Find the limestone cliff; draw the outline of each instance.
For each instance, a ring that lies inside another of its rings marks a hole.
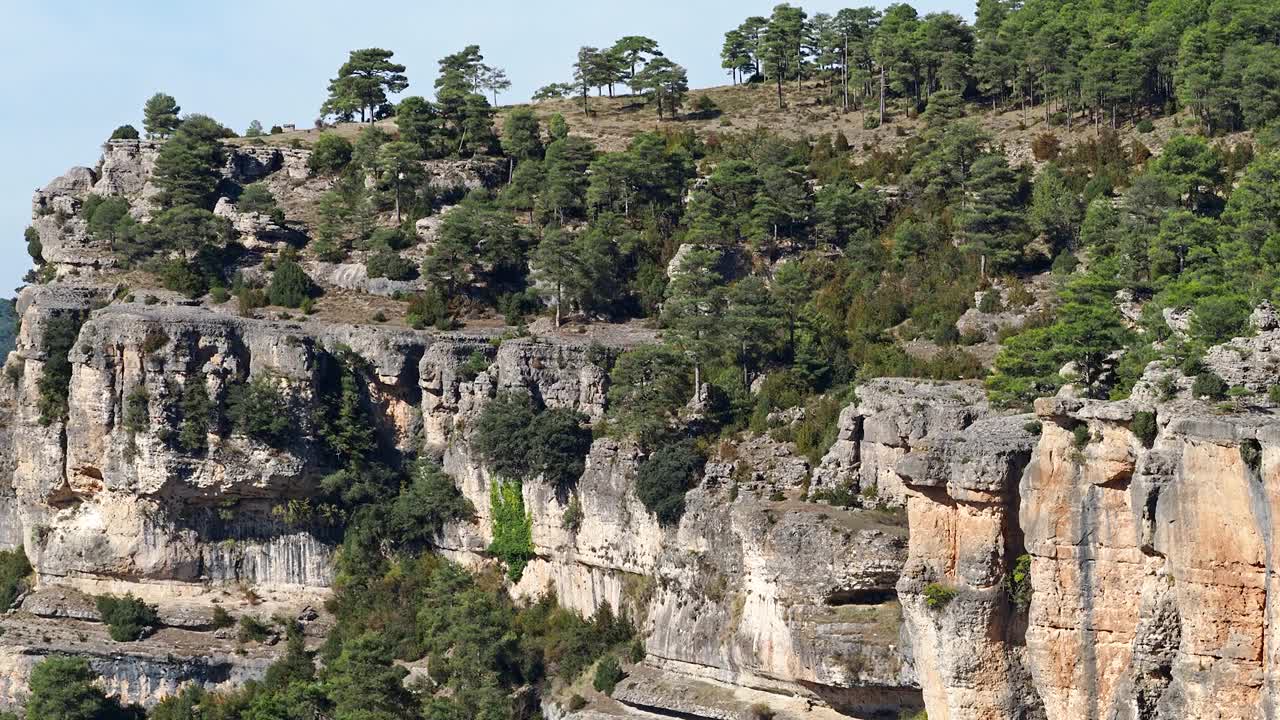
[[[678,525],[660,526],[633,492],[642,450],[622,439],[595,438],[582,476],[568,489],[531,478],[522,485],[536,555],[511,591],[522,599],[553,591],[562,604],[588,615],[607,602],[637,621],[646,654],[613,697],[571,716],[588,719],[646,712],[677,717],[747,718],[765,704],[781,717],[892,717],[926,708],[931,719],[1273,718],[1276,693],[1272,545],[1280,469],[1280,423],[1261,401],[1214,406],[1187,397],[1188,381],[1155,366],[1127,402],[1042,399],[1032,415],[993,409],[977,384],[885,379],[863,383],[840,416],[833,446],[816,466],[772,436],[743,433],[716,445]],[[483,406],[504,391],[523,391],[550,407],[574,408],[595,423],[606,414],[611,354],[657,340],[652,330],[632,326],[520,335],[500,326],[438,333],[332,315],[239,314],[229,304],[199,303],[134,283],[77,215],[90,193],[124,196],[139,219],[152,212],[154,143],[113,140],[96,168],[77,168],[37,193],[32,211],[51,272],[18,297],[19,334],[0,383],[0,547],[23,546],[35,569],[35,587],[0,624],[0,703],[20,702],[27,672],[43,656],[61,651],[91,657],[109,689],[132,701],[151,703],[188,681],[228,687],[259,675],[278,652],[273,644],[244,651],[210,621],[215,605],[265,617],[278,613],[305,619],[313,645],[327,630],[320,608],[333,578],[334,527],[319,518],[280,511],[314,495],[327,466],[313,410],[346,353],[354,355],[381,453],[393,464],[419,452],[436,456],[477,511],[473,520],[450,523],[435,540],[440,553],[471,566],[491,565],[490,476],[470,445]],[[214,407],[224,406],[234,386],[263,377],[278,387],[291,425],[288,441],[275,447],[239,432],[220,416],[208,425],[198,453],[178,443],[183,391],[199,385]],[[227,180],[267,182],[285,207],[302,207],[326,187],[306,172],[306,150],[242,147],[229,150]],[[1210,351],[1205,361],[1231,382],[1259,391],[1272,384],[1280,331],[1265,314],[1254,319],[1261,333]],[[125,645],[108,640],[88,595],[131,592],[159,605],[162,626],[149,640]],[[72,323],[65,423],[43,411],[41,381],[50,371],[48,335]],[[219,207],[257,263],[304,227],[245,216],[226,200]],[[322,285],[353,307],[395,291],[336,268],[309,267]],[[484,163],[454,163],[432,174],[454,188],[492,181]],[[570,715],[555,697],[543,708],[550,718]],[[582,523],[567,528],[564,513],[576,500]]]

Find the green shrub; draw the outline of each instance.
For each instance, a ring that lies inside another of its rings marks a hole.
[[[1244,298],[1236,296],[1210,296],[1201,299],[1194,305],[1189,327],[1189,335],[1207,345],[1219,344],[1246,333],[1251,306]]]
[[[1072,427],[1073,446],[1077,450],[1083,450],[1090,442],[1092,437],[1087,423],[1081,422]]]
[[[248,382],[232,386],[228,393],[227,416],[236,432],[277,448],[285,446],[289,439],[292,422],[287,401],[280,389],[278,380],[266,374],[258,374]]]
[[[315,174],[336,174],[345,169],[351,161],[353,152],[353,146],[347,139],[335,133],[325,131],[318,139],[313,147],[308,162],[309,169]],[[278,126],[272,128],[272,134],[279,130]]]
[[[520,483],[494,478],[490,486],[491,520],[493,540],[487,550],[506,564],[508,577],[514,582],[518,582],[527,563],[534,557],[531,528],[531,516],[525,510]]]
[[[978,310],[983,313],[989,314],[1001,312],[1003,308],[1002,298],[999,291],[992,289],[983,294],[978,306]]]
[[[487,371],[491,363],[487,355],[482,350],[474,350],[459,367],[459,375],[464,381],[469,382],[473,381],[478,377],[481,372]]]
[[[270,637],[270,628],[267,624],[252,616],[248,615],[241,615],[238,625],[237,640],[241,643],[262,643]]]
[[[625,676],[616,657],[612,655],[607,655],[597,664],[592,683],[595,690],[610,696],[618,684]]]
[[[639,466],[636,475],[636,496],[662,525],[672,525],[678,522],[685,509],[684,496],[698,482],[706,460],[698,451],[693,441],[687,439],[682,441],[666,445],[653,453]]]
[[[1252,439],[1247,439],[1241,442],[1240,449],[1241,459],[1249,470],[1255,474],[1259,473],[1261,469],[1262,455],[1262,450],[1259,441]]]
[[[400,250],[410,247],[416,238],[399,227],[382,227],[373,231],[367,244],[371,248],[385,247],[393,250]]]
[[[406,316],[406,322],[411,328],[420,329],[428,327],[434,327],[440,330],[452,329],[454,322],[453,316],[449,309],[448,304],[441,292],[435,288],[430,288],[424,292],[413,296],[409,301]]]
[[[111,720],[118,718],[137,717],[127,713],[115,700],[108,698],[96,684],[99,680],[98,674],[92,670],[87,659],[55,655],[41,661],[32,671],[29,681],[30,693],[26,702],[24,716],[26,720]]]
[[[1031,570],[1031,557],[1027,554],[1023,554],[1016,558],[1014,565],[1008,576],[1007,587],[1010,598],[1015,608],[1024,614],[1028,609],[1031,601],[1032,589],[1030,574]]]
[[[243,287],[236,293],[237,303],[237,309],[240,315],[245,316],[251,315],[254,310],[264,307],[269,303],[265,292],[261,288]]]
[[[1196,376],[1204,372],[1203,358],[1198,354],[1193,353],[1184,358],[1179,365],[1179,369],[1182,374],[1186,376]]]
[[[1075,255],[1068,249],[1063,249],[1055,258],[1051,266],[1051,272],[1056,275],[1063,276],[1073,274],[1079,264],[1079,262]]]
[[[880,122],[879,117],[868,112],[869,113],[864,113],[862,128],[869,130],[880,128]]]
[[[580,527],[583,519],[583,511],[580,501],[575,494],[570,500],[562,516],[562,528],[576,533]]]
[[[96,606],[102,621],[108,625],[110,638],[118,642],[128,642],[143,639],[160,621],[155,607],[129,594],[122,597],[108,595],[96,596]]]
[[[446,522],[469,518],[474,515],[474,507],[462,494],[452,479],[437,463],[420,458],[410,469],[408,483],[402,488],[386,513],[386,533],[396,547],[421,547],[430,543],[443,528]]]
[[[567,704],[567,709],[571,712],[576,712],[586,707],[587,701],[582,695],[574,693],[569,700]]]
[[[68,402],[69,388],[72,372],[69,354],[78,336],[83,320],[79,313],[66,313],[54,316],[47,321],[43,333],[42,344],[46,359],[37,385],[39,394],[38,405],[41,425],[47,425],[65,420],[69,409]]]
[[[1150,119],[1144,118],[1137,122],[1136,127],[1137,132],[1144,134],[1150,133],[1154,131],[1154,125]]]
[[[810,403],[807,407],[804,417],[790,428],[789,437],[800,453],[816,466],[834,443],[838,435],[838,422],[840,413],[850,400],[848,393],[841,392],[825,395]]]
[[[1268,388],[1268,400],[1273,404],[1280,404],[1280,385],[1273,385]]]
[[[123,426],[132,433],[146,432],[150,427],[149,395],[144,385],[135,385],[125,399]]]
[[[129,202],[121,197],[106,197],[94,194],[86,199],[80,213],[86,224],[87,231],[92,237],[112,242],[125,233],[133,221],[129,216]]]
[[[196,454],[204,451],[207,447],[207,437],[210,424],[210,415],[212,408],[203,376],[193,375],[188,378],[180,400],[181,420],[179,424],[178,441],[179,446],[188,453]]]
[[[369,278],[386,278],[390,280],[400,281],[412,279],[417,271],[414,263],[405,259],[397,252],[389,247],[384,246],[369,256],[366,261],[366,268]]]
[[[315,287],[311,280],[299,264],[291,258],[285,257],[279,261],[273,274],[267,293],[267,299],[271,305],[293,308],[299,308],[304,301],[314,293]]]
[[[930,583],[924,589],[924,594],[927,606],[932,609],[938,610],[946,607],[957,596],[957,592],[954,588],[938,583]]]
[[[220,605],[215,605],[213,610],[211,624],[216,629],[223,629],[236,624],[236,620],[225,608]]]
[[[568,487],[578,480],[585,468],[585,458],[591,443],[591,434],[581,414],[565,408],[537,409],[527,395],[505,394],[487,403],[477,421],[472,443],[478,454],[488,467],[503,477],[521,479],[539,476],[558,487]]]
[[[169,337],[163,328],[157,326],[148,329],[141,345],[141,349],[144,355],[151,355],[169,343]]]
[[[24,238],[27,244],[27,251],[34,264],[41,265],[45,262],[42,256],[43,250],[39,232],[33,227],[27,227],[24,232]]]
[[[499,297],[496,306],[499,313],[503,315],[504,321],[507,325],[516,326],[522,325],[528,316],[535,314],[543,308],[542,296],[534,289],[528,289],[522,292],[505,293]]]
[[[245,187],[236,202],[237,210],[248,213],[257,213],[270,216],[279,224],[283,222],[284,218],[282,213],[273,194],[262,183],[254,183]]]
[[[1225,397],[1228,389],[1227,384],[1218,376],[1210,371],[1204,371],[1196,376],[1192,386],[1192,395],[1197,398],[1207,398],[1213,400],[1219,400]]]
[[[764,703],[757,702],[752,704],[748,709],[751,720],[773,720],[777,713],[770,707]]]
[[[0,551],[0,612],[9,609],[20,595],[27,590],[32,569],[22,547],[12,550]]]
[[[1131,426],[1132,430],[1146,448],[1150,448],[1154,442],[1158,433],[1157,419],[1155,413],[1147,411],[1137,411]]]
[[[198,298],[202,296],[208,291],[209,285],[207,278],[191,263],[179,258],[170,258],[159,263],[155,266],[160,277],[162,286],[166,289],[180,293],[190,298]]]
[[[113,131],[110,137],[111,140],[137,140],[140,136],[138,130],[133,126],[129,124],[125,124],[118,127]]]
[[[1030,434],[1039,436],[1042,432],[1042,423],[1038,420],[1031,420],[1023,425],[1023,429]]]

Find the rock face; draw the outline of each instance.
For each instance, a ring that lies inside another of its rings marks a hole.
[[[748,718],[764,703],[782,718],[895,717],[925,708],[932,720],[1078,720],[1275,718],[1280,659],[1273,546],[1280,501],[1280,423],[1259,399],[1212,407],[1185,397],[1189,380],[1154,365],[1127,402],[1045,398],[1026,416],[988,406],[981,385],[884,378],[863,383],[837,420],[833,444],[815,468],[790,443],[745,433],[716,444],[677,524],[664,526],[638,501],[634,485],[643,452],[630,442],[601,435],[592,442],[583,475],[567,488],[528,477],[521,488],[531,521],[534,556],[511,592],[524,600],[554,592],[560,603],[588,615],[608,604],[637,622],[646,655],[608,705],[570,713],[550,702],[547,717],[595,718],[647,712],[677,717]],[[541,336],[511,337],[498,328],[447,333],[321,320],[255,319],[189,301],[131,300],[108,247],[89,237],[78,214],[91,193],[126,196],[140,220],[152,211],[154,142],[112,141],[97,168],[76,168],[35,194],[35,226],[55,273],[17,298],[21,329],[0,385],[0,548],[23,547],[35,570],[35,587],[0,624],[0,704],[19,704],[30,668],[51,652],[85,655],[103,675],[106,687],[129,701],[152,703],[190,681],[225,688],[259,676],[279,651],[266,645],[240,653],[211,627],[212,607],[310,617],[328,593],[338,532],[319,517],[290,511],[313,495],[330,466],[314,412],[346,367],[354,368],[383,455],[393,465],[422,452],[438,458],[477,511],[472,521],[450,523],[435,541],[440,553],[473,567],[493,564],[489,473],[470,447],[477,418],[500,392],[523,392],[547,407],[572,408],[596,424],[608,413],[609,365],[618,351],[655,341],[653,331],[601,326],[584,335],[534,328]],[[272,383],[291,422],[288,441],[272,446],[238,431],[220,409],[192,436],[182,399],[201,387],[215,409],[252,378]],[[308,174],[306,150],[249,146],[232,149],[224,174],[237,183],[265,182],[288,212],[328,187]],[[1253,317],[1257,333],[1208,350],[1205,365],[1234,385],[1265,393],[1280,367],[1280,322],[1267,307]],[[107,639],[90,595],[131,592],[159,605],[162,625],[152,638],[123,647]],[[502,166],[467,161],[432,165],[432,176],[457,191],[501,177]],[[310,265],[322,283],[361,296],[419,288],[377,285],[348,267]],[[280,240],[269,218],[242,216],[228,200],[219,211],[266,253]],[[65,421],[41,389],[67,366]],[[58,334],[70,334],[65,366],[52,354]],[[564,522],[571,503],[582,509],[580,524]],[[307,630],[314,644],[324,635],[324,618]]]
[[[1193,405],[1159,407],[1159,433],[1149,449],[1130,430],[1138,408],[1127,404],[1044,400],[1036,405],[1046,428],[1022,483],[1021,521],[1032,560],[1032,598],[1027,639],[1031,670],[1049,718],[1273,718],[1276,694],[1275,645],[1272,596],[1277,589],[1271,549],[1280,470],[1277,466],[1277,425],[1270,415],[1217,416]],[[1086,426],[1090,441],[1081,448],[1071,431]]]

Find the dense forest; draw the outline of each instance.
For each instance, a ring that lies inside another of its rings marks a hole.
[[[908,121],[920,131],[891,146],[852,146],[845,134],[790,136],[768,130],[697,134],[680,119],[717,110],[705,95],[691,101],[685,71],[648,38],[628,35],[608,48],[582,47],[569,80],[548,85],[536,97],[573,110],[547,114],[537,104],[497,110],[489,100],[510,83],[474,46],[441,59],[432,99],[410,94],[408,72],[384,49],[356,50],[331,83],[309,169],[335,182],[316,204],[306,239],[270,262],[270,279],[259,283],[237,270],[243,254],[213,205],[226,194],[241,208],[287,220],[278,200],[263,186],[227,187],[219,173],[232,132],[207,116],[181,115],[175,99],[159,94],[146,104],[144,133],[164,141],[156,162],[159,210],[144,224],[120,198],[94,198],[83,211],[91,235],[108,239],[123,267],[151,272],[165,287],[251,313],[267,306],[312,313],[320,291],[298,261],[365,262],[370,277],[424,278],[430,290],[402,298],[405,325],[447,330],[483,314],[499,315],[518,333],[539,315],[583,324],[641,320],[661,328],[663,342],[602,360],[611,368],[610,415],[598,426],[513,396],[491,403],[474,438],[479,456],[503,477],[576,478],[593,431],[635,440],[645,452],[636,493],[661,522],[675,524],[710,444],[743,431],[773,432],[816,462],[834,440],[834,420],[860,380],[883,376],[983,379],[997,404],[1018,408],[1073,381],[1090,397],[1125,397],[1148,364],[1159,360],[1196,379],[1197,394],[1220,399],[1233,391],[1198,364],[1205,348],[1246,332],[1254,304],[1277,298],[1280,231],[1280,5],[1262,0],[979,1],[974,25],[948,12],[922,15],[906,4],[815,14],[784,4],[725,33],[722,56],[727,73],[782,108],[801,96],[862,116],[867,129]],[[288,654],[261,682],[229,695],[190,689],[152,710],[153,718],[511,719],[535,712],[520,689],[592,672],[598,690],[618,681],[618,659],[640,654],[629,619],[606,608],[589,620],[556,608],[554,598],[520,608],[506,596],[501,574],[473,576],[428,553],[433,531],[471,511],[438,466],[426,459],[402,469],[385,465],[359,413],[358,360],[346,359],[325,401],[325,437],[335,468],[319,500],[346,530],[334,600],[338,629],[320,651],[322,670],[290,625]],[[104,717],[113,712],[82,661],[50,660],[33,679],[29,720]],[[664,121],[617,151],[602,151],[574,127],[600,97],[624,86]],[[501,157],[503,182],[458,197],[433,190],[423,159]],[[494,556],[518,579],[529,545],[520,498],[497,483]],[[230,411],[232,422],[267,439],[282,432],[269,388],[248,386]],[[980,118],[1016,109],[1036,135],[1032,160],[1017,163]],[[956,323],[969,310],[1030,315],[994,338],[965,335]],[[417,221],[450,206],[421,265],[404,258]],[[409,693],[399,661],[431,657],[430,691]],[[771,413],[796,406],[807,410],[795,426],[770,427]],[[971,348],[995,340],[1000,346],[989,369]],[[1173,131],[1155,152],[1145,141],[1158,122]],[[108,608],[136,626],[145,603]],[[332,129],[333,121],[369,123],[354,137]],[[1172,332],[1166,313],[1186,313],[1187,331]],[[27,233],[31,256],[43,264],[38,235]],[[49,413],[65,412],[65,397],[49,397]],[[242,142],[266,143],[256,122]],[[1142,307],[1137,318],[1122,314],[1120,300]],[[51,279],[47,263],[29,279]],[[138,138],[128,125],[112,137]]]

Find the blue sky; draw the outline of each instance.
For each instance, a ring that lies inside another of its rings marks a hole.
[[[119,124],[132,123],[141,128],[141,104],[159,89],[176,96],[184,111],[207,113],[240,132],[255,118],[265,124],[312,124],[330,78],[352,48],[376,46],[392,49],[407,67],[411,93],[429,95],[438,59],[471,43],[480,45],[488,63],[505,68],[514,86],[499,101],[525,100],[539,85],[567,79],[579,45],[605,46],[624,34],[643,34],[657,39],[669,56],[687,68],[693,87],[725,83],[718,57],[722,34],[749,15],[767,15],[775,0],[646,0],[639,2],[573,0],[396,1],[371,3],[328,0],[194,2],[190,0],[0,0],[0,93],[10,109],[0,117],[0,296],[9,296],[29,266],[21,234],[30,220],[30,193],[71,166],[95,164],[101,143]],[[973,0],[920,0],[913,4],[922,12],[949,10],[972,18]],[[810,13],[869,3],[859,1],[812,0],[800,3]]]

